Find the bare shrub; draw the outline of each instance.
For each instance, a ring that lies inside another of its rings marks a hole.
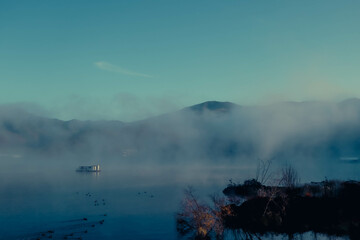
[[[270,178],[271,177],[271,173],[269,172],[271,164],[272,164],[272,159],[265,160],[259,159],[258,158],[258,163],[256,172],[256,176],[255,180],[259,182],[264,185],[265,185]]]
[[[300,179],[297,172],[291,165],[288,165],[281,169],[281,176],[280,185],[285,186],[283,187],[293,188],[300,184]]]
[[[214,223],[213,229],[217,237],[218,238],[222,238],[224,230],[224,224],[223,220],[225,216],[230,216],[231,214],[231,208],[227,203],[225,198],[220,196],[216,194],[214,194],[210,196],[210,197],[213,203],[214,207],[212,210],[212,216],[213,214],[215,220]]]
[[[210,207],[204,204],[200,203],[193,193],[194,191],[192,187],[188,187],[184,192],[185,196],[182,202],[182,211],[178,214],[177,219],[178,223],[186,221],[190,227],[196,230],[196,234],[197,236],[205,238],[211,230],[213,225],[215,221],[212,216]]]
[[[227,206],[225,198],[214,195],[210,196],[214,206],[213,208],[204,203],[200,203],[198,199],[194,194],[193,188],[189,187],[185,191],[185,195],[182,204],[182,210],[177,215],[177,223],[179,232],[185,232],[182,230],[186,229],[187,231],[192,230],[196,232],[195,234],[197,238],[203,239],[207,239],[212,231],[215,233],[217,238],[222,238],[223,232],[224,232],[223,217],[230,215],[230,206]]]

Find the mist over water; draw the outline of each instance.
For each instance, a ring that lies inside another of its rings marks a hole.
[[[34,239],[35,235],[51,230],[55,231],[54,237],[74,233],[87,239],[178,239],[175,223],[175,214],[178,210],[183,196],[183,190],[190,185],[194,187],[198,196],[206,202],[210,194],[217,193],[221,195],[230,178],[237,183],[255,176],[257,161],[249,159],[239,159],[236,164],[204,164],[193,159],[193,163],[179,164],[149,164],[140,165],[134,164],[122,165],[106,159],[100,160],[102,169],[101,173],[79,173],[75,172],[76,167],[85,161],[82,159],[44,159],[25,156],[17,158],[9,157],[2,158],[5,167],[2,168],[0,179],[0,239]],[[295,164],[305,159],[293,159],[294,166],[298,171],[302,181],[320,181],[326,178],[359,180],[360,164],[348,164],[326,160],[320,161],[312,160],[312,165]],[[278,167],[289,161],[279,159],[272,165],[271,170],[276,178]],[[98,222],[102,220],[106,220],[102,225]],[[88,221],[81,221],[85,217]]]
[[[350,99],[339,103],[319,102],[307,102],[301,103],[287,102],[266,106],[244,107],[235,104],[216,102],[208,102],[183,109],[179,111],[139,121],[128,123],[117,121],[63,121],[36,116],[16,107],[6,106],[0,107],[0,126],[1,134],[0,156],[33,155],[53,159],[62,156],[60,163],[53,161],[54,165],[63,164],[64,159],[76,159],[83,162],[92,161],[98,161],[105,158],[121,164],[151,164],[155,163],[168,164],[189,164],[195,159],[195,163],[203,164],[231,162],[236,163],[241,159],[249,159],[248,163],[257,158],[265,159],[278,158],[313,158],[317,159],[346,157],[360,155],[360,145],[358,139],[360,135],[360,101],[356,99]]]
[[[360,157],[358,138],[359,134],[360,105],[357,99],[340,103],[285,103],[259,107],[242,107],[230,103],[208,102],[165,115],[130,123],[115,121],[65,121],[43,118],[11,108],[1,108],[1,147],[0,152],[1,168],[0,173],[0,239],[35,239],[39,236],[59,238],[69,235],[86,239],[178,239],[174,216],[179,209],[184,189],[189,185],[194,187],[198,196],[204,201],[209,201],[209,195],[215,193],[222,194],[230,179],[237,184],[255,176],[259,160],[271,160],[272,178],[277,179],[281,167],[291,165],[297,170],[302,182],[321,181],[325,179],[359,180],[360,164],[341,161],[340,157]],[[77,166],[99,164],[102,169],[101,173],[76,173]]]

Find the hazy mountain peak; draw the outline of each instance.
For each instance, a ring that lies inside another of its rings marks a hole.
[[[185,109],[188,109],[197,112],[201,113],[205,111],[220,112],[229,112],[235,108],[240,106],[239,105],[229,102],[210,101],[209,101],[198,104],[189,107]]]
[[[344,100],[340,102],[340,105],[346,105],[355,104],[359,104],[360,106],[360,99],[358,98],[351,98]]]

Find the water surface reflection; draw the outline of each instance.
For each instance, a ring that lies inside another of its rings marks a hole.
[[[211,165],[201,164],[189,166],[135,165],[123,167],[118,164],[102,164],[102,173],[75,173],[77,163],[73,163],[69,168],[67,164],[60,164],[56,167],[50,164],[32,168],[30,162],[19,164],[15,162],[10,163],[3,168],[0,178],[0,239],[34,239],[38,236],[42,237],[43,232],[47,236],[54,230],[53,237],[80,236],[84,239],[179,239],[176,229],[175,214],[179,208],[180,202],[183,197],[183,191],[188,185],[192,185],[202,199],[207,199],[209,194],[221,192],[227,184],[229,179],[240,182],[255,175],[255,164],[233,164]],[[298,170],[303,180],[315,180],[324,179],[326,170],[322,167],[315,169],[305,168]],[[340,168],[332,167],[331,173],[344,178],[358,178],[358,165],[344,166]],[[239,239],[234,234],[228,238]],[[311,239],[306,233],[303,239]],[[278,239],[271,236],[269,239]],[[71,232],[76,235],[70,236]]]

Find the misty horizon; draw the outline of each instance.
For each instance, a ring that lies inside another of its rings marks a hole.
[[[335,159],[360,154],[357,139],[360,135],[358,131],[360,116],[360,99],[353,98],[336,103],[315,101],[309,102],[285,102],[263,106],[241,106],[233,103],[211,101],[191,106],[175,111],[133,122],[110,121],[83,121],[77,120],[63,121],[52,118],[39,117],[9,106],[0,108],[1,115],[0,120],[2,132],[2,152],[11,150],[39,154],[82,156],[94,156],[113,159],[116,155],[122,161],[159,162],[176,162],[207,159],[211,162],[220,162],[226,159],[231,162],[237,162],[236,158],[267,159],[280,156],[295,157],[303,156]]]
[[[315,103],[326,104],[339,104],[346,101],[355,101],[360,99],[356,97],[348,97],[337,100],[311,100],[297,101],[293,100],[273,101],[268,101],[263,103],[253,104],[242,104],[237,102],[225,101],[210,100],[189,105],[183,105],[162,110],[160,108],[153,112],[157,113],[150,113],[139,118],[132,118],[130,113],[130,120],[126,121],[120,118],[112,117],[101,116],[101,114],[92,114],[98,116],[96,117],[88,117],[92,115],[90,114],[84,114],[84,117],[68,117],[66,118],[58,117],[64,115],[60,113],[55,113],[41,105],[29,102],[20,102],[4,103],[0,104],[0,110],[4,111],[13,112],[23,112],[32,114],[36,116],[49,118],[53,118],[65,121],[77,120],[84,121],[120,121],[126,123],[141,121],[146,119],[155,117],[175,112],[198,105],[204,104],[208,102],[231,103],[238,106],[247,107],[267,107],[279,105],[284,104],[297,104]],[[135,108],[134,111],[138,111],[139,113],[134,115],[141,115],[140,113],[143,108]]]

